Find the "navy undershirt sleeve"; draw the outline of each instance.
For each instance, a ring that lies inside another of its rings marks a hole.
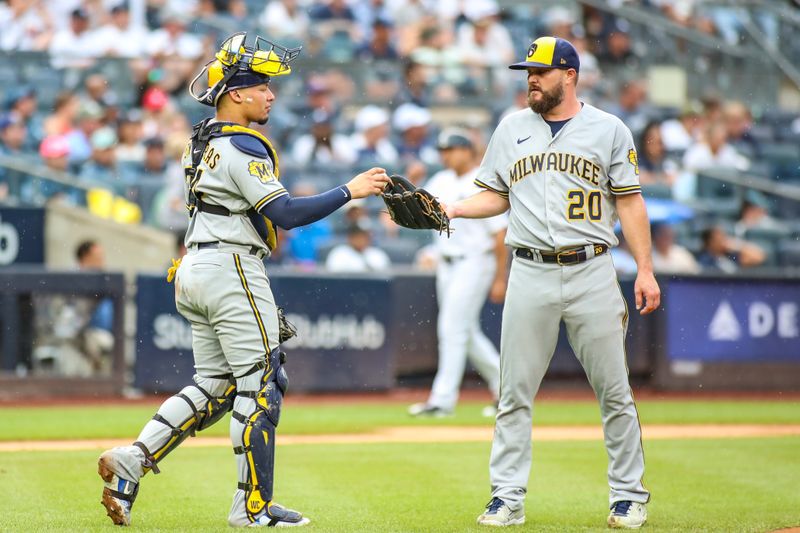
[[[341,207],[351,199],[351,193],[344,185],[317,195],[305,197],[292,197],[288,195],[280,196],[262,208],[261,213],[279,227],[287,230],[315,222],[327,216]]]

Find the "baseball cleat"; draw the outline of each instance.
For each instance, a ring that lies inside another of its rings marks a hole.
[[[644,525],[647,519],[647,514],[645,505],[637,502],[627,501],[617,501],[611,507],[611,512],[607,521],[609,527],[614,528],[637,529]]]
[[[270,502],[265,513],[247,527],[297,527],[306,525],[310,523],[310,519],[303,517],[301,513],[284,507],[278,504]]]
[[[101,503],[106,509],[107,514],[115,525],[129,526],[131,522],[131,508],[138,492],[138,484],[121,478],[116,474],[114,469],[115,461],[113,456],[114,450],[110,450],[103,453],[98,460],[98,472],[105,485],[102,492]]]
[[[511,509],[504,501],[499,498],[495,497],[487,504],[485,512],[478,517],[477,522],[480,525],[499,527],[517,525],[525,524],[524,508],[515,511]]]
[[[441,418],[454,415],[452,411],[425,403],[412,404],[408,409],[408,413],[412,416],[419,417],[426,417]]]
[[[498,411],[498,406],[495,402],[495,404],[485,406],[481,412],[482,416],[488,418],[496,418]]]

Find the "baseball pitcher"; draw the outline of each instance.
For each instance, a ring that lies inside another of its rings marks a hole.
[[[230,434],[239,474],[228,521],[231,526],[302,526],[310,520],[273,502],[275,433],[288,380],[280,347],[280,320],[263,261],[276,246],[276,226],[287,229],[311,223],[328,215],[352,199],[380,193],[389,179],[382,168],[369,169],[346,184],[315,196],[293,199],[281,184],[278,157],[268,139],[248,126],[267,122],[275,97],[270,88],[271,78],[290,74],[290,63],[301,49],[288,49],[259,37],[249,46],[244,32],[228,37],[215,57],[190,84],[190,92],[195,99],[216,109],[215,117],[196,124],[182,161],[185,168],[187,209],[191,218],[185,240],[188,254],[170,270],[169,281],[174,276],[177,309],[192,325],[195,374],[192,383],[162,404],[131,446],[113,448],[100,455],[98,471],[104,483],[102,502],[115,525],[130,525],[131,511],[143,476],[151,470],[157,474],[162,459],[188,437],[212,425],[231,411]],[[202,76],[208,77],[204,90],[197,91]]]
[[[628,381],[624,340],[629,316],[608,250],[617,244],[613,229],[618,218],[638,266],[635,288],[636,305],[642,315],[659,308],[660,292],[652,271],[649,221],[640,191],[636,150],[629,130],[619,119],[577,99],[576,92],[580,66],[577,52],[567,40],[543,36],[531,43],[525,60],[509,68],[527,72],[529,108],[505,117],[494,132],[475,181],[485,191],[446,207],[448,217],[483,218],[511,210],[506,242],[514,251],[502,321],[500,402],[490,462],[492,498],[477,523],[498,526],[525,523],[524,502],[531,464],[531,433],[533,401],[556,346],[560,321],[564,321],[571,344],[600,403],[605,440],[609,459],[610,513],[606,522],[613,527],[637,528],[645,523],[649,491],[643,486],[644,461],[638,416]]]

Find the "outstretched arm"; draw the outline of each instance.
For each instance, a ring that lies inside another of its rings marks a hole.
[[[485,218],[498,215],[507,211],[510,206],[509,200],[492,191],[483,191],[468,198],[455,203],[449,206],[445,206],[447,215],[450,219],[459,218]]]
[[[261,209],[261,213],[277,225],[286,230],[310,224],[328,216],[353,198],[362,198],[372,194],[379,194],[388,181],[388,177],[384,169],[373,168],[353,178],[347,185],[343,185],[317,195],[305,197],[292,197],[285,194],[270,202]]]

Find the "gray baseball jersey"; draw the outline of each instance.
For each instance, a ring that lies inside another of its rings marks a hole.
[[[197,211],[191,218],[185,241],[187,247],[197,243],[218,241],[268,249],[265,241],[258,233],[246,212],[251,208],[259,210],[275,199],[288,193],[275,175],[272,161],[244,153],[231,144],[231,136],[211,138],[205,150],[198,168],[200,175],[194,191],[201,194],[204,202],[222,206],[231,211],[232,216],[221,216]],[[191,156],[188,145],[182,159],[183,167],[191,166]],[[187,199],[189,183],[187,179],[186,188]]]
[[[539,115],[528,109],[513,113],[500,122],[492,137],[475,181],[478,186],[494,191],[510,200],[511,211],[506,243],[513,247],[555,250],[601,242],[613,247],[618,242],[613,232],[617,217],[612,195],[628,194],[640,191],[636,153],[630,131],[619,119],[586,103],[582,109],[553,137],[549,126]]]

